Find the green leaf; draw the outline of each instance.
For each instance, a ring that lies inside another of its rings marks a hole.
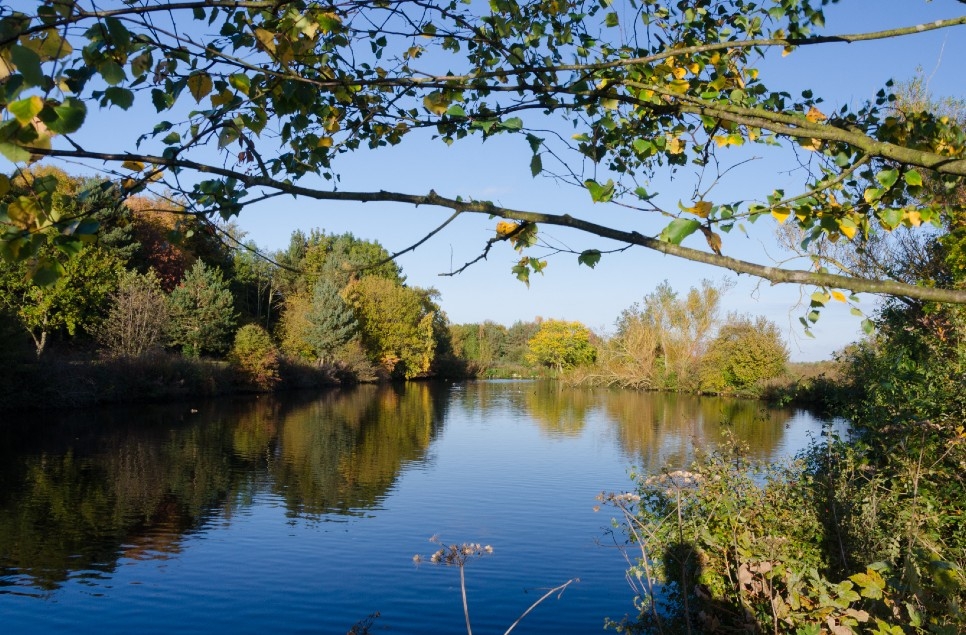
[[[904,173],[904,179],[906,184],[912,187],[918,187],[923,185],[923,180],[921,175],[918,171],[914,170],[910,170]]]
[[[130,32],[118,18],[109,17],[104,20],[112,41],[115,47],[122,50],[126,49],[130,46],[131,42]]]
[[[664,228],[659,236],[660,240],[674,244],[679,244],[688,236],[696,231],[700,227],[701,223],[697,220],[680,218],[672,221],[668,226]]]
[[[152,89],[151,94],[152,98],[152,102],[156,109],[159,113],[169,108],[174,104],[175,100],[174,96],[167,92],[159,89]]]
[[[586,265],[593,269],[601,258],[601,251],[594,249],[590,249],[582,252],[578,257],[578,263]]]
[[[66,272],[63,266],[58,262],[47,259],[40,259],[31,269],[28,274],[29,279],[35,284],[42,287],[50,286],[57,282]]]
[[[514,117],[501,122],[500,127],[506,130],[514,131],[522,129],[523,125],[522,119],[518,117]]]
[[[615,187],[614,181],[609,179],[607,183],[602,185],[591,179],[589,179],[584,183],[590,193],[591,197],[594,202],[607,202],[611,200],[613,196]]]
[[[617,27],[619,24],[619,18],[616,12],[610,12],[605,15],[605,25],[608,27]]]
[[[44,82],[44,76],[41,65],[41,58],[37,53],[21,45],[14,45],[9,49],[11,61],[16,65],[17,69],[29,86],[41,86]]]
[[[878,215],[880,221],[884,228],[891,231],[900,225],[903,214],[901,209],[893,208],[888,208],[880,211]]]
[[[861,324],[861,328],[866,335],[871,335],[875,329],[873,322],[868,319],[864,319]]]
[[[114,86],[122,82],[127,78],[123,67],[113,60],[107,60],[98,67],[98,70],[106,83],[110,86]]]
[[[891,188],[897,180],[899,175],[898,170],[894,169],[885,170],[878,173],[875,178],[885,189]]]
[[[86,119],[87,109],[85,102],[72,96],[59,105],[53,106],[49,105],[41,111],[40,118],[51,131],[58,134],[70,134],[80,129]]]
[[[236,73],[229,76],[229,84],[235,89],[247,95],[249,93],[251,86],[251,80],[245,73]]]
[[[454,104],[445,111],[445,115],[452,117],[466,118],[466,113],[463,107],[457,104]]]
[[[112,86],[105,90],[105,97],[111,102],[124,110],[128,110],[133,105],[134,99],[134,95],[133,91],[115,86]]]
[[[531,173],[534,178],[542,171],[542,160],[540,154],[534,154],[531,160],[530,165]]]

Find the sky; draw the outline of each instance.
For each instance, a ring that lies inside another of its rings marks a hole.
[[[802,301],[814,291],[790,285],[776,285],[639,248],[604,256],[594,270],[578,264],[574,254],[550,256],[544,275],[533,275],[528,288],[509,271],[519,256],[507,243],[496,244],[487,258],[454,277],[442,275],[479,256],[498,219],[469,214],[459,218],[413,252],[398,257],[409,284],[439,290],[441,305],[452,323],[479,322],[487,319],[506,324],[538,317],[577,320],[599,331],[612,330],[616,317],[666,280],[681,293],[705,279],[733,281],[735,287],[724,297],[723,311],[767,316],[785,332],[793,361],[822,360],[861,336],[860,319],[850,315],[846,305],[829,306],[813,329],[814,338],[806,337],[797,319],[804,314]],[[650,219],[592,203],[587,192],[562,186],[548,178],[531,178],[529,145],[521,138],[501,134],[482,143],[475,136],[449,146],[426,139],[376,151],[361,150],[338,159],[342,190],[389,190],[425,195],[431,189],[444,196],[484,199],[518,209],[568,214],[655,236],[663,225]],[[785,57],[771,56],[760,67],[766,85],[796,94],[807,87],[826,99],[827,110],[872,99],[888,79],[910,80],[921,67],[933,96],[966,96],[966,26],[889,41],[805,47]],[[395,204],[318,202],[280,197],[245,209],[236,222],[265,251],[285,248],[293,230],[319,228],[331,233],[350,232],[360,238],[378,240],[391,254],[413,245],[447,218],[450,212]],[[844,0],[826,9],[826,33],[854,33],[927,22],[964,13],[964,5],[954,0]],[[765,156],[736,170],[714,194],[720,200],[752,199],[794,180],[789,166]],[[747,236],[734,232],[724,237],[724,255],[771,264],[783,257],[774,240],[775,223],[767,218],[750,227]],[[90,117],[84,132],[92,149],[117,150],[116,143],[108,147],[102,141],[142,129],[136,112],[121,113],[115,110]],[[665,209],[692,200],[689,172],[674,181],[661,174],[645,187],[658,193]],[[622,245],[553,227],[543,227],[540,236],[576,250],[594,248],[605,251]],[[876,298],[863,295],[859,306],[871,314]],[[683,244],[704,249],[704,239],[697,233]]]

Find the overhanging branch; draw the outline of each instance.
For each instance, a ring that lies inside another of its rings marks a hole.
[[[31,149],[39,155],[101,160],[112,162],[135,160],[171,168],[180,168],[235,179],[249,188],[259,187],[321,201],[390,202],[419,206],[423,205],[449,209],[457,213],[477,213],[509,219],[571,228],[592,235],[646,248],[665,254],[757,277],[775,284],[803,284],[865,293],[882,294],[945,303],[966,304],[966,291],[918,286],[891,280],[868,279],[806,270],[790,270],[758,264],[662,241],[633,231],[626,231],[561,214],[555,214],[518,210],[483,201],[454,199],[441,196],[434,191],[421,195],[384,191],[361,192],[320,190],[262,176],[254,175],[183,159],[152,156],[43,149]]]

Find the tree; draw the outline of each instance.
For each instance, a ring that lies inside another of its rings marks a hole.
[[[305,338],[315,351],[320,363],[324,363],[337,350],[351,339],[356,332],[358,326],[352,310],[343,299],[338,288],[330,280],[320,279],[315,285],[311,298],[312,302],[307,318],[309,325]]]
[[[872,230],[937,223],[949,204],[924,185],[928,178],[954,189],[966,178],[966,137],[956,121],[926,111],[894,117],[890,85],[870,101],[823,112],[822,100],[804,85],[799,96],[771,89],[757,65],[763,54],[794,54],[800,48],[914,37],[917,33],[966,26],[966,16],[868,33],[823,33],[827,0],[686,2],[631,0],[618,4],[586,0],[461,2],[457,0],[398,0],[313,4],[300,0],[239,0],[135,1],[105,10],[88,1],[56,3],[37,0],[0,13],[0,49],[5,87],[0,104],[12,116],[0,125],[0,154],[21,165],[43,156],[104,164],[122,175],[125,192],[164,188],[183,197],[189,212],[230,217],[249,203],[280,194],[330,201],[380,201],[445,208],[459,214],[486,214],[504,219],[489,242],[510,241],[524,251],[537,240],[538,224],[565,226],[618,242],[617,249],[633,245],[778,282],[816,285],[824,295],[839,289],[965,303],[966,289],[912,285],[883,278],[766,266],[725,255],[722,236],[740,223],[769,217],[798,226],[812,240],[827,236],[849,241]],[[657,236],[576,217],[562,211],[525,210],[462,197],[374,189],[356,192],[338,189],[338,159],[343,153],[404,143],[429,129],[444,143],[514,134],[530,157],[529,171],[566,182],[597,203],[629,206],[670,220]],[[738,147],[765,143],[805,157],[795,191],[777,187],[761,200],[727,201],[701,185],[705,172],[716,182],[747,157]],[[4,258],[25,258],[36,251],[38,229],[53,223],[78,240],[95,229],[67,224],[42,207],[28,213],[22,205],[4,205]],[[144,118],[144,134],[134,143],[112,146],[113,136],[86,147],[66,136],[149,99],[158,115]],[[698,168],[694,199],[676,206],[639,186],[636,179],[691,164]],[[513,271],[523,279],[546,263],[525,253]],[[602,249],[573,250],[582,264],[595,265]],[[708,249],[681,244],[700,234]],[[197,39],[191,25],[218,36]]]
[[[114,356],[138,357],[161,347],[168,321],[168,301],[153,270],[145,274],[128,271],[121,275],[118,288],[111,298],[111,307],[105,319],[96,330],[96,339]]]
[[[683,299],[666,281],[645,297],[642,304],[636,304],[623,311],[617,322],[617,332],[605,348],[601,359],[604,382],[650,389],[689,390],[694,388],[698,363],[719,320],[718,313],[721,298],[731,283],[725,282],[717,284],[704,279],[700,289],[692,287]]]
[[[699,369],[700,389],[706,392],[754,392],[760,382],[779,376],[784,372],[789,355],[780,330],[774,323],[762,317],[754,318],[731,314],[709,345],[707,351],[701,360]]]
[[[235,324],[234,299],[219,269],[205,266],[204,262],[197,260],[179,285],[169,295],[170,325],[170,344],[181,347],[186,356],[198,356],[208,353],[215,354],[225,352],[228,348]]]
[[[596,350],[591,343],[591,332],[585,325],[575,321],[571,322],[559,320],[546,320],[541,322],[539,330],[529,341],[527,359],[529,363],[547,366],[559,372],[574,367],[593,363],[596,358]]]
[[[379,364],[391,375],[408,379],[428,373],[431,369],[440,335],[446,326],[441,311],[434,301],[436,294],[434,290],[405,287],[385,278],[374,276],[366,276],[346,287],[345,294],[348,304],[353,307],[363,345],[373,362]]]
[[[244,373],[246,380],[259,390],[270,390],[279,382],[279,356],[278,351],[268,332],[258,324],[249,324],[242,327],[237,331],[234,343],[229,358],[232,364]]]

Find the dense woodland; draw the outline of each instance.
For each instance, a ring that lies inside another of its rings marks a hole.
[[[681,391],[757,393],[763,381],[783,375],[787,354],[776,326],[758,318],[718,315],[718,305],[728,285],[706,282],[681,297],[665,283],[618,317],[613,334],[595,334],[578,322],[542,318],[506,326],[494,323],[449,324],[436,291],[407,285],[405,275],[380,244],[347,234],[331,235],[319,230],[294,232],[286,249],[269,255],[230,224],[214,224],[186,212],[176,199],[142,196],[124,199],[112,182],[71,176],[53,168],[38,167],[12,175],[7,205],[27,204],[33,191],[48,188],[57,213],[99,223],[98,238],[77,248],[63,249],[54,241],[42,255],[58,268],[56,279],[36,270],[39,257],[4,266],[0,283],[7,374],[27,376],[43,365],[129,377],[135,366],[153,388],[173,379],[165,373],[200,372],[206,379],[188,375],[173,378],[187,391],[265,390],[331,383],[444,377],[508,377],[552,374],[579,383]],[[94,400],[154,398],[162,395],[127,384],[125,390],[104,390]]]

